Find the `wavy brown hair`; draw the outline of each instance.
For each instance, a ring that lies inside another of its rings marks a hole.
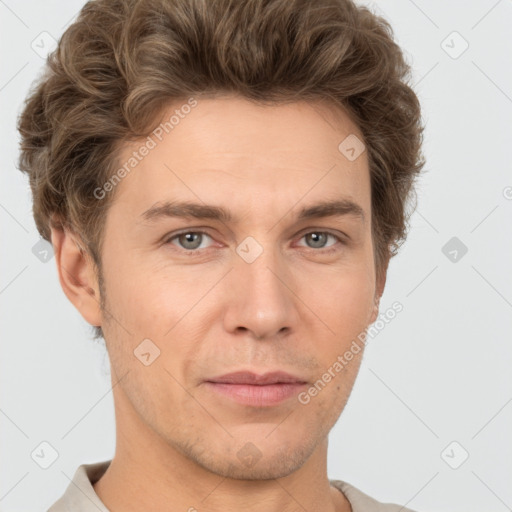
[[[57,49],[49,55],[44,74],[33,84],[17,124],[21,135],[19,169],[29,175],[36,227],[43,238],[51,240],[50,226],[68,228],[78,235],[96,265],[101,282],[101,249],[106,215],[116,193],[99,200],[94,191],[103,186],[119,165],[118,156],[123,143],[147,136],[158,124],[165,107],[189,98],[233,94],[264,104],[323,100],[348,111],[364,137],[370,171],[375,271],[379,274],[407,236],[409,217],[415,207],[408,211],[414,180],[425,164],[421,151],[423,130],[419,100],[410,86],[411,70],[394,38],[388,21],[350,0],[93,0],[88,2],[60,39]],[[100,327],[95,327],[95,338],[103,335]]]

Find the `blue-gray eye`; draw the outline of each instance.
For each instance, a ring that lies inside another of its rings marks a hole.
[[[212,239],[206,232],[200,231],[185,231],[177,234],[167,239],[165,243],[168,244],[172,244],[177,246],[185,251],[195,252],[199,252],[198,249],[205,248],[200,246],[205,240],[205,237]],[[307,247],[311,249],[324,249],[336,245],[336,241],[343,243],[343,240],[338,236],[332,233],[324,231],[311,231],[300,236],[300,240],[304,239],[307,240]],[[325,245],[329,237],[335,241],[332,245]],[[173,243],[174,239],[178,241],[178,243]]]
[[[306,240],[310,239],[313,243],[313,248],[322,248],[326,242],[329,235],[334,236],[328,233],[322,232],[311,232],[309,233],[308,233],[303,236]]]
[[[180,246],[184,249],[189,250],[193,250],[198,249],[201,245],[204,236],[210,236],[205,233],[201,232],[185,232],[177,235],[168,241],[175,239],[179,240]]]

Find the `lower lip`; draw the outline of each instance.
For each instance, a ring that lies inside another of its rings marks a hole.
[[[214,391],[228,397],[241,404],[246,405],[259,407],[276,405],[292,397],[297,396],[301,389],[305,387],[306,383],[283,383],[264,385],[233,384],[209,382],[204,383]]]

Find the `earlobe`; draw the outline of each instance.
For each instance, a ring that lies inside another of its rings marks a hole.
[[[95,266],[89,254],[79,244],[75,235],[65,228],[57,228],[51,227],[51,239],[54,251],[59,281],[64,292],[70,301],[77,309],[89,324],[96,326],[102,326],[99,290]]]

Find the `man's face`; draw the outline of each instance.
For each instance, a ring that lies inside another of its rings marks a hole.
[[[371,204],[369,172],[366,151],[352,162],[337,147],[349,134],[362,135],[342,112],[334,114],[330,107],[305,103],[276,106],[257,106],[240,98],[203,99],[160,141],[153,135],[156,144],[115,188],[116,199],[108,213],[102,257],[106,306],[103,327],[114,375],[123,380],[114,388],[118,401],[117,421],[130,418],[129,407],[139,419],[129,428],[145,430],[204,468],[221,475],[249,479],[282,477],[298,469],[324,440],[343,410],[357,374],[363,351],[359,351],[348,364],[307,401],[304,396],[375,319],[376,284],[371,233]],[[205,381],[234,371],[251,371],[258,374],[279,370],[295,375],[308,384],[293,388],[292,396],[278,401],[243,403]],[[183,218],[164,215],[144,216],[144,212],[167,201],[195,203],[223,208],[231,214],[233,220],[210,218]],[[352,213],[334,216],[297,218],[302,210],[321,202],[350,200],[360,206],[365,218]],[[124,164],[142,144],[127,145],[119,160]],[[174,105],[163,118],[167,120],[178,105]],[[253,464],[244,463],[246,455],[253,457]]]

